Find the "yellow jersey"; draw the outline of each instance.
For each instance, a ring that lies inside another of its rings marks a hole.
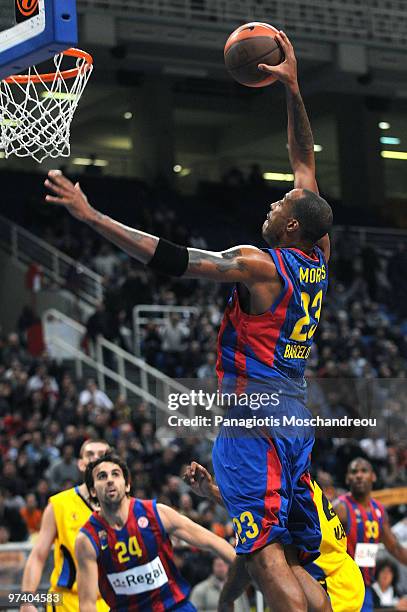
[[[51,497],[49,501],[53,509],[57,531],[57,535],[54,545],[54,568],[50,580],[51,585],[50,592],[62,593],[64,597],[64,610],[67,609],[67,602],[71,600],[75,601],[77,610],[79,610],[77,590],[75,552],[75,541],[80,529],[88,520],[93,512],[92,508],[81,495],[78,486],[59,493]],[[99,612],[105,612],[110,610],[103,600],[99,597],[97,608]]]
[[[313,563],[318,566],[325,577],[336,571],[345,560],[347,555],[347,539],[345,530],[331,504],[319,486],[315,481],[311,480],[311,487],[313,491],[313,499],[318,511],[319,522],[322,535],[320,550],[320,555]]]
[[[365,590],[362,575],[358,566],[347,552],[347,539],[345,530],[331,504],[315,481],[311,481],[314,502],[317,508],[322,536],[320,547],[320,556],[312,563],[305,566],[308,572],[325,587],[330,598],[333,612],[360,612],[363,603]]]

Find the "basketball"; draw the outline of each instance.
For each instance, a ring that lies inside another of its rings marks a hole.
[[[277,80],[275,76],[265,73],[258,69],[258,64],[263,63],[274,66],[280,64],[284,59],[284,54],[279,44],[274,37],[279,31],[269,24],[257,22],[252,22],[243,25],[236,29],[228,38],[224,48],[224,54],[225,64],[229,72],[234,79],[241,84],[250,87],[264,87],[273,83]]]

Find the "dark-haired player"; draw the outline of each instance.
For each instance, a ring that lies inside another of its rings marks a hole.
[[[387,514],[383,505],[371,495],[376,476],[370,462],[362,458],[356,458],[349,464],[346,479],[350,492],[338,498],[335,509],[347,533],[348,552],[360,567],[365,584],[365,598],[361,612],[372,612],[374,607],[371,586],[375,579],[376,556],[378,551],[379,542],[382,542],[388,551],[401,563],[407,565],[407,549],[400,544],[391,530]]]
[[[283,415],[306,418],[304,369],[319,320],[328,277],[327,263],[330,251],[328,232],[332,223],[332,210],[326,201],[319,196],[315,173],[314,143],[311,128],[298,86],[296,61],[292,45],[281,31],[276,37],[285,54],[285,62],[275,67],[260,65],[262,69],[273,74],[284,84],[287,98],[289,155],[294,174],[294,189],[269,207],[262,229],[263,237],[270,247],[262,250],[252,246],[240,246],[218,253],[180,246],[121,224],[95,210],[80,189],[58,171],[50,171],[45,184],[54,195],[47,195],[47,202],[64,205],[74,217],[86,223],[129,254],[158,272],[185,278],[203,278],[236,284],[225,314],[219,334],[217,370],[221,390],[249,393],[260,391],[281,396],[278,407],[271,403],[262,410],[269,416]],[[314,434],[295,425],[285,430],[252,431],[250,439],[235,431],[231,438],[224,429],[216,442],[213,458],[217,481],[227,509],[233,520],[238,538],[237,553],[249,555],[249,566],[274,612],[305,612],[307,605],[303,588],[306,578],[300,583],[287,563],[283,546],[295,543],[305,563],[318,554],[321,535],[318,518],[313,505],[308,469]],[[325,610],[327,600],[321,588],[321,604],[314,609]],[[253,415],[249,407],[240,407],[244,417]]]
[[[95,612],[98,588],[112,612],[141,612],[153,610],[159,612],[174,610],[181,612],[192,612],[197,609],[188,601],[190,586],[180,574],[174,561],[169,535],[173,535],[196,547],[209,551],[231,564],[235,558],[235,551],[226,541],[167,506],[152,500],[141,500],[130,496],[129,470],[126,464],[116,455],[108,454],[87,466],[85,478],[89,491],[99,502],[101,512],[95,512],[81,530],[76,542],[76,553],[79,565],[78,580],[79,599],[81,612]]]
[[[82,484],[56,494],[50,497],[48,505],[43,514],[40,531],[25,566],[21,589],[25,593],[34,593],[38,590],[44,566],[51,550],[54,546],[54,566],[50,580],[51,585],[49,593],[59,595],[62,599],[64,612],[78,612],[79,606],[77,584],[77,564],[74,552],[75,540],[80,528],[96,508],[89,495],[86,483]],[[110,448],[108,443],[102,440],[89,439],[83,443],[79,453],[78,468],[83,475],[89,463],[106,454]],[[98,594],[97,603],[97,612],[107,612],[107,606]],[[21,607],[21,612],[36,612],[36,607],[30,604],[26,604]],[[50,611],[58,609],[51,605],[46,609]]]

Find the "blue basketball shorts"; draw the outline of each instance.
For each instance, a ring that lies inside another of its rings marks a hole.
[[[251,553],[273,542],[278,542],[284,545],[293,544],[298,548],[300,561],[305,564],[318,557],[321,538],[321,532],[317,509],[314,503],[309,474],[310,456],[314,442],[314,430],[305,423],[311,417],[302,399],[288,396],[282,398],[278,406],[267,406],[253,412],[248,406],[234,406],[227,411],[213,450],[213,467],[222,498],[233,523],[237,540],[236,553],[241,554]],[[254,415],[260,426],[252,426]],[[263,426],[265,420],[271,424]]]
[[[372,591],[371,587],[370,587],[365,586],[365,595],[363,605],[361,609],[361,612],[373,612],[374,607],[373,604],[373,598]]]

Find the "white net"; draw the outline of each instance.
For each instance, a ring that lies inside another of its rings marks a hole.
[[[1,130],[0,149],[3,149],[6,158],[13,154],[19,157],[33,157],[39,164],[46,158],[66,157],[70,155],[70,126],[79,101],[93,69],[92,57],[77,50],[71,49],[55,56],[53,72],[45,75],[40,73],[35,66],[29,68],[26,75],[12,76],[5,80],[0,81],[0,124]],[[62,67],[70,61],[72,66]]]

